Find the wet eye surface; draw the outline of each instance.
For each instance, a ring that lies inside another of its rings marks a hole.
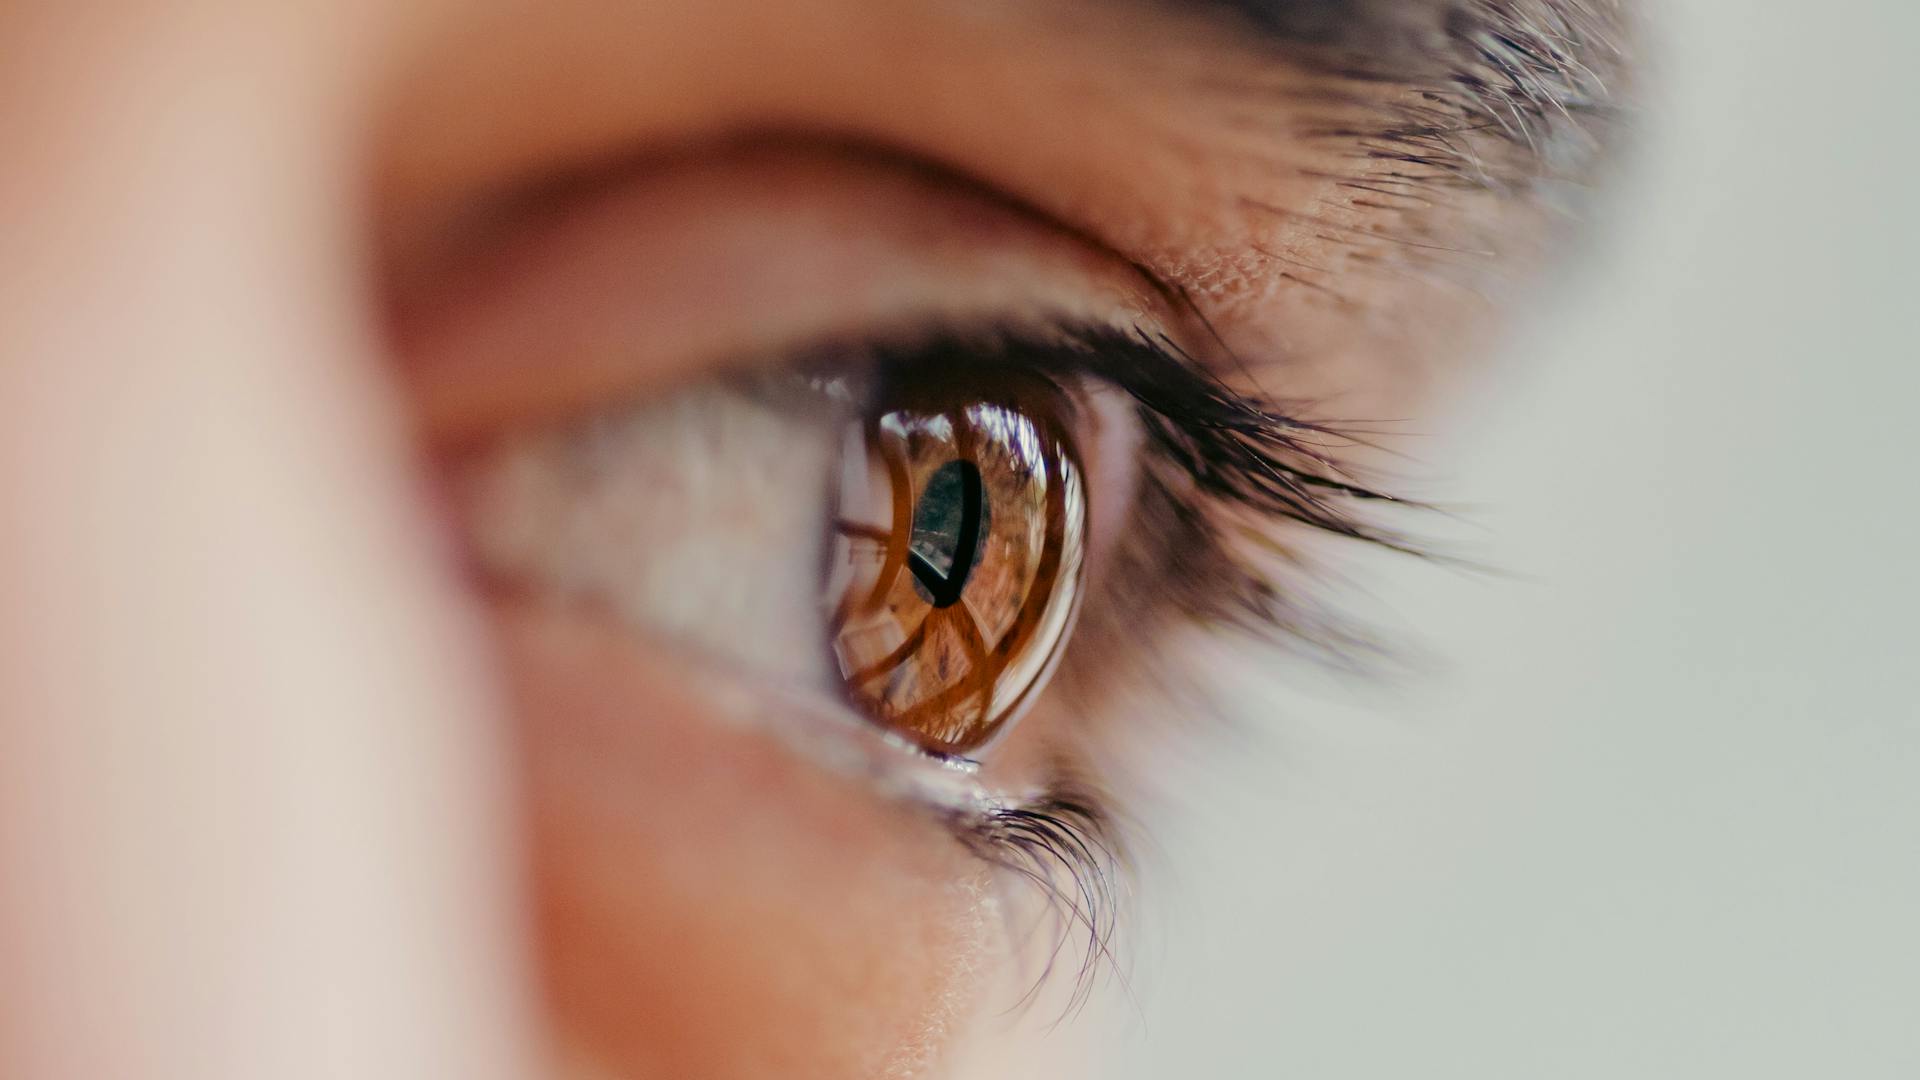
[[[715,378],[656,398],[501,439],[466,468],[465,498],[482,570],[518,591],[585,601],[646,633],[693,648],[773,692],[829,698],[898,740],[940,758],[976,758],[1035,701],[1067,645],[1086,577],[1089,496],[1076,423],[1088,422],[1077,379],[1060,380],[991,360],[966,366],[929,357],[874,357],[854,346],[803,373],[778,369]]]
[[[937,754],[962,755],[977,752],[1016,719],[1044,683],[1070,630],[1081,590],[1086,532],[1086,493],[1065,421],[1071,407],[1052,386],[1037,384],[981,394],[943,387],[886,398],[844,438],[826,590],[833,659],[852,702],[874,721]]]

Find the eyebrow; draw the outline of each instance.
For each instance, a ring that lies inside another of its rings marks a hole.
[[[1414,89],[1414,97],[1375,132],[1347,130],[1330,134],[1365,139],[1411,154],[1410,162],[1437,169],[1441,176],[1474,186],[1508,187],[1546,176],[1578,176],[1592,166],[1619,114],[1619,89],[1630,69],[1625,0],[1153,0],[1160,8],[1191,16],[1196,6],[1227,22],[1252,43],[1326,75],[1361,83],[1394,83]],[[1496,166],[1465,143],[1490,139],[1516,150]]]

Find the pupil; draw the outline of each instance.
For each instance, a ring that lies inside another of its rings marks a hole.
[[[946,608],[958,602],[983,552],[989,523],[988,504],[980,472],[972,462],[956,459],[944,463],[930,475],[914,509],[909,561],[918,593],[936,608]]]

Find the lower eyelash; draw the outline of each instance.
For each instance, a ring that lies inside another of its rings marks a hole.
[[[1079,965],[1072,994],[1063,1009],[1063,1016],[1078,1010],[1091,997],[1099,972],[1121,970],[1115,962],[1116,936],[1121,920],[1125,873],[1110,823],[1098,797],[1058,790],[1023,805],[996,808],[954,824],[956,834],[974,855],[1037,890],[1051,915],[1055,933],[1040,972],[1016,1008],[1030,1004],[1050,981],[1063,954],[1078,940]]]

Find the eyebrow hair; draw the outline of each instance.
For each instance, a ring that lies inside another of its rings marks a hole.
[[[1355,82],[1399,84],[1413,91],[1404,103],[1390,108],[1376,131],[1343,130],[1327,134],[1372,141],[1386,158],[1404,154],[1407,163],[1433,170],[1429,179],[1473,187],[1519,188],[1545,178],[1583,178],[1598,160],[1620,113],[1621,87],[1630,72],[1626,0],[1159,0],[1160,4],[1191,13],[1196,3],[1229,21],[1256,45],[1277,51],[1326,75]],[[1488,144],[1499,144],[1502,152],[1489,156]]]

